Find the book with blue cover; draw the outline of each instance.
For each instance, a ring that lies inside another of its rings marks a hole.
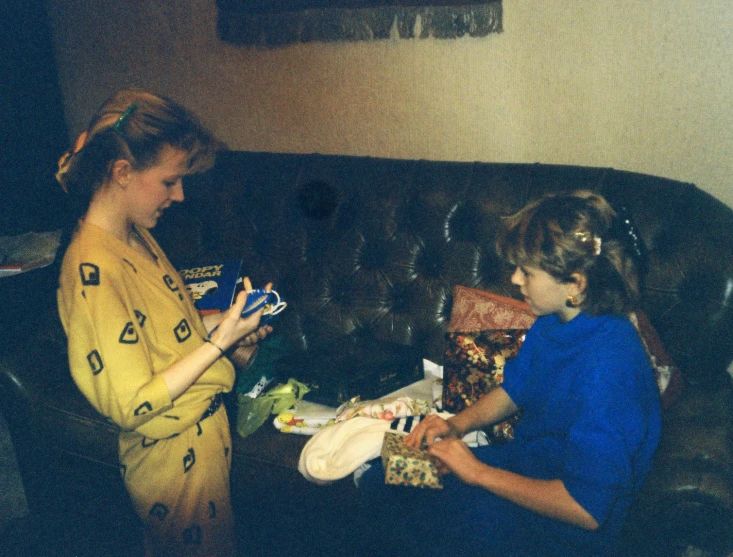
[[[205,315],[225,311],[231,306],[238,291],[242,286],[241,268],[242,260],[231,260],[222,262],[211,262],[179,270],[184,283],[201,315]]]

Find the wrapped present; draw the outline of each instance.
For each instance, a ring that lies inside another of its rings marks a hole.
[[[436,466],[427,451],[423,449],[414,449],[404,444],[404,435],[391,432],[385,432],[381,455],[382,461],[385,472],[385,483],[388,484],[442,489],[443,485]]]
[[[468,333],[452,332],[446,333],[446,349],[444,363],[443,392],[443,409],[456,414],[473,403],[503,382],[505,362],[517,355],[525,339],[527,329],[485,330],[478,333]],[[514,427],[520,419],[522,412],[518,412],[506,420],[485,429],[489,442],[501,444],[514,438]]]
[[[444,361],[443,394],[443,410],[456,413],[469,406],[491,390],[502,383],[505,363],[517,355],[526,335],[527,329],[508,329],[504,330],[483,331],[479,333],[446,333],[446,349]]]

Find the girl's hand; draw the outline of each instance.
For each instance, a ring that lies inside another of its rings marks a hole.
[[[436,415],[429,415],[417,425],[413,431],[405,437],[404,441],[410,448],[420,448],[424,440],[427,443],[428,447],[432,446],[437,438],[444,438],[450,436],[456,436],[456,430],[451,424],[442,418]]]
[[[467,445],[459,439],[450,437],[435,442],[429,449],[429,454],[435,458],[438,471],[441,476],[449,473],[453,473],[463,482],[470,485],[477,485],[481,474],[486,467],[483,463],[479,461]]]

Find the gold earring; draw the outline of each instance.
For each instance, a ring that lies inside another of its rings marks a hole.
[[[580,304],[577,300],[574,295],[568,295],[566,302],[566,306],[570,308],[575,308],[579,306]]]

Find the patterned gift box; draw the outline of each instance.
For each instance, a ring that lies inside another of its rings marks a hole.
[[[426,450],[409,448],[403,441],[404,435],[386,432],[384,438],[381,455],[383,465],[385,472],[385,483],[396,485],[435,488],[442,489],[443,485],[436,466]]]
[[[450,332],[446,333],[446,348],[444,360],[443,387],[443,410],[453,413],[458,413],[503,382],[505,363],[517,355],[523,343],[527,329],[508,329],[483,331],[476,334],[472,333]]]
[[[453,294],[453,305],[446,335],[446,349],[444,355],[442,410],[457,413],[473,403],[504,381],[504,364],[518,354],[527,332],[536,319],[527,304],[515,299],[472,288],[456,285]],[[503,443],[513,438],[513,430],[520,417],[519,412],[503,422],[484,429],[490,443]]]

